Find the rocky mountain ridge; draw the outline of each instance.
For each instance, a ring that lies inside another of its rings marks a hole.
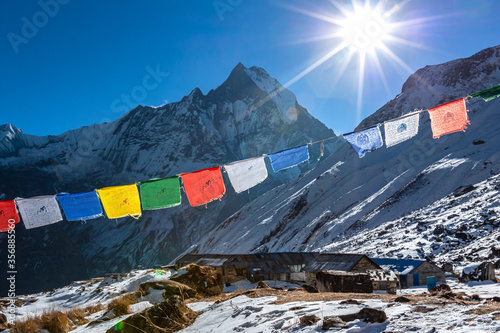
[[[156,107],[138,106],[113,122],[87,126],[55,136],[38,137],[26,134],[11,125],[0,126],[0,197],[4,199],[70,192],[87,191],[107,186],[123,185],[158,177],[166,177],[278,151],[334,135],[333,131],[327,128],[299,105],[293,93],[284,88],[263,69],[256,67],[246,68],[240,63],[233,70],[225,82],[205,95],[197,88],[178,102]],[[86,223],[64,222],[37,229],[25,230],[22,223],[17,226],[18,262],[20,274],[31,276],[33,279],[19,279],[19,292],[31,292],[44,290],[76,280],[111,272],[127,271],[138,266],[152,266],[168,262],[219,224],[243,205],[264,192],[297,176],[317,164],[317,160],[312,157],[309,162],[279,173],[271,173],[266,181],[247,192],[236,195],[230,186],[221,201],[212,203],[205,207],[190,208],[185,195],[181,207],[156,211],[145,211],[139,221],[128,218],[112,221],[103,218]],[[326,156],[337,147],[334,143],[327,147]],[[319,156],[319,147],[310,150],[313,156]],[[1,244],[6,244],[5,236],[0,234]],[[0,250],[3,256],[6,247]]]

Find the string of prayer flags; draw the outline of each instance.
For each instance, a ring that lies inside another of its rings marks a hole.
[[[384,125],[385,139],[386,147],[390,147],[396,145],[409,139],[417,135],[419,126],[419,113],[412,115],[404,117],[391,121],[385,122]]]
[[[88,192],[77,193],[73,194],[63,193],[57,195],[57,199],[68,221],[84,221],[101,217],[103,216],[102,208],[97,195],[95,191],[90,191]]]
[[[284,169],[292,167],[300,163],[309,159],[309,154],[307,145],[302,146],[282,151],[269,155],[268,156],[271,162],[272,167],[274,172],[277,172]]]
[[[228,175],[230,181],[236,193],[240,193],[245,191],[255,186],[265,180],[268,176],[267,170],[264,157],[253,158],[242,161],[240,161],[225,165],[224,167]]]
[[[131,216],[137,219],[142,215],[139,194],[136,184],[131,184],[129,185],[109,187],[96,190],[104,208],[106,214],[109,219],[125,217],[126,216]]]
[[[179,179],[178,175],[170,178],[158,179],[152,179],[145,182],[141,182],[140,187],[140,192],[142,208],[144,210],[153,210],[173,207],[181,204],[181,197]]]
[[[438,138],[443,135],[465,130],[469,123],[467,113],[465,102],[465,98],[464,98],[444,104],[428,110],[431,121],[431,126],[433,134],[433,138]]]
[[[56,195],[49,195],[47,196],[42,196],[24,199],[25,198],[16,198],[14,202],[18,205],[20,215],[25,225],[26,229],[30,229],[43,226],[49,225],[63,220],[62,214],[56,199]]]
[[[345,139],[349,142],[351,146],[361,159],[366,154],[364,153],[372,151],[379,148],[383,146],[383,142],[379,127],[377,125],[366,129],[355,132],[348,133],[343,135]]]
[[[10,230],[22,219],[27,229],[53,224],[62,220],[62,211],[66,216],[67,220],[72,221],[92,219],[103,216],[103,208],[109,219],[129,216],[139,218],[142,214],[141,209],[152,210],[173,207],[181,204],[179,176],[168,178],[152,179],[140,184],[140,195],[136,184],[121,186],[109,187],[93,191],[73,194],[63,193],[57,195],[28,198],[18,198],[8,201],[0,201],[0,232]],[[265,163],[265,156],[269,157],[274,172],[289,168],[309,159],[308,144],[263,156],[231,163],[224,166],[235,192],[240,193],[253,187],[265,180],[269,176]],[[467,98],[481,97],[487,102],[500,96],[500,84],[455,101],[440,105],[428,110],[434,139],[444,135],[465,130],[469,122],[465,103]],[[179,175],[182,179],[187,197],[191,206],[196,207],[221,198],[226,193],[220,166]],[[384,123],[386,147],[392,147],[417,135],[419,130],[419,115],[423,110]],[[380,123],[372,127],[342,135],[361,159],[366,153],[384,146],[380,128]],[[314,143],[321,142],[319,162],[324,153],[324,141],[340,137],[334,136]]]
[[[193,207],[199,206],[221,198],[225,193],[225,188],[220,167],[216,167],[199,170],[191,173],[181,174],[181,177],[184,185],[184,189],[188,198],[190,205]]]
[[[477,93],[470,95],[470,97],[479,97],[483,98],[486,102],[490,101],[500,96],[500,85],[494,87],[487,89],[486,89]]]
[[[15,224],[19,223],[20,219],[16,208],[14,200],[10,200],[6,201],[0,201],[0,232],[5,232],[9,230],[13,229]]]

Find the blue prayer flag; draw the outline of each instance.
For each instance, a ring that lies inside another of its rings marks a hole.
[[[294,148],[276,153],[268,155],[270,159],[272,167],[274,172],[280,171],[280,170],[292,167],[304,161],[309,159],[308,147],[306,145],[300,147]]]
[[[103,216],[102,208],[99,201],[98,197],[95,191],[91,191],[89,192],[76,193],[74,194],[62,193],[57,195],[57,198],[61,206],[68,221],[80,221],[97,218]]]
[[[382,137],[378,125],[361,131],[348,133],[343,135],[345,139],[349,142],[352,147],[356,152],[360,158],[364,157],[366,152],[374,150],[383,146]]]

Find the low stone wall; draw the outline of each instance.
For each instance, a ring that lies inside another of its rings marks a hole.
[[[365,293],[373,293],[373,288],[369,273],[352,273],[336,271],[322,271],[316,273],[316,288],[321,292],[342,292]]]

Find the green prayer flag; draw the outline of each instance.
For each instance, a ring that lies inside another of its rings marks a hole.
[[[500,85],[493,87],[482,91],[471,95],[471,97],[482,97],[485,101],[489,101],[494,99],[500,96]]]
[[[178,175],[170,178],[158,179],[153,179],[140,183],[140,190],[142,209],[145,210],[153,210],[173,207],[181,204],[181,199],[179,179]]]

